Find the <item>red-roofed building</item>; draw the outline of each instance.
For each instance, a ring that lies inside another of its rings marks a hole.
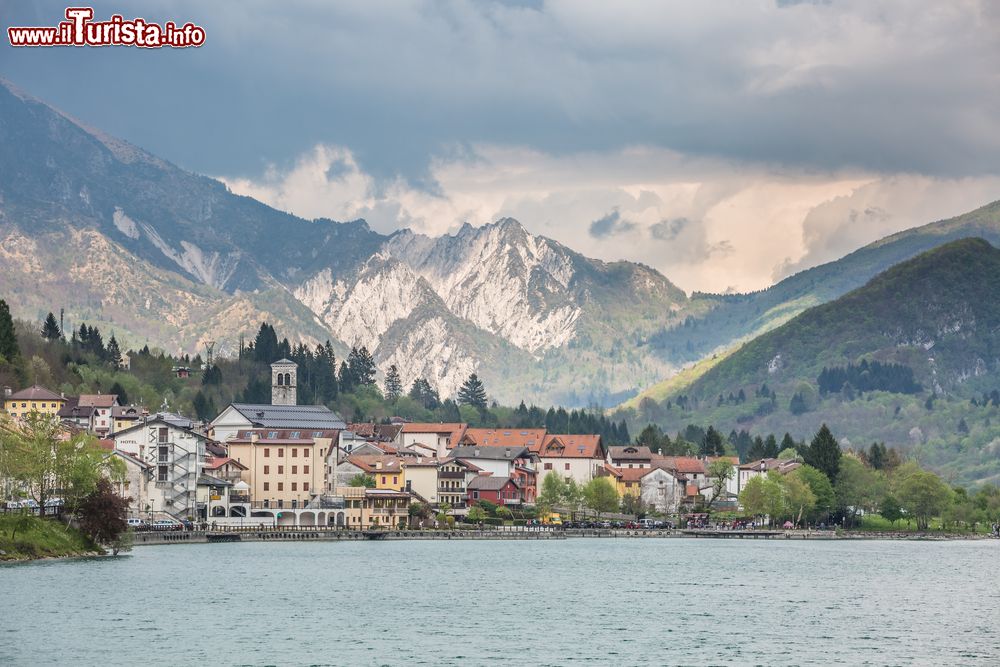
[[[578,484],[585,484],[593,479],[604,464],[605,452],[599,435],[564,435],[548,434],[537,451],[540,462],[538,473],[538,483],[543,484],[545,475],[555,472],[567,479],[573,478]]]
[[[460,443],[464,446],[474,445],[485,446],[523,447],[536,452],[542,447],[546,434],[546,429],[519,429],[515,428],[503,429],[468,428]]]

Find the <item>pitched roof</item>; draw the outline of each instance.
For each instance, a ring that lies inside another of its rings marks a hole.
[[[347,427],[341,417],[323,405],[282,406],[280,405],[231,403],[232,407],[255,426],[266,428],[300,428],[304,430],[318,430],[322,429],[343,430]]]
[[[391,441],[395,439],[402,427],[402,424],[380,424],[363,422],[361,423],[347,423],[347,430],[360,437],[367,438],[376,438],[381,441]]]
[[[407,456],[402,461],[404,468],[417,467],[432,467],[436,468],[439,464],[439,459],[421,456]]]
[[[190,434],[200,439],[207,441],[209,440],[206,436],[190,428],[191,420],[186,420],[187,426],[184,425],[184,418],[168,413],[159,413],[142,422],[115,432],[112,437],[116,439],[124,434],[131,433],[148,427],[158,423],[167,425]]]
[[[206,459],[203,468],[206,470],[216,470],[228,464],[231,464],[244,470],[248,470],[247,466],[230,457],[210,457]]]
[[[529,450],[525,447],[504,447],[482,446],[462,446],[453,448],[450,453],[453,458],[457,458],[474,460],[478,459],[493,460],[513,460],[530,454]]]
[[[612,460],[651,460],[652,456],[651,450],[646,446],[640,446],[631,445],[627,446],[613,446],[608,448],[608,453]]]
[[[112,416],[117,419],[137,419],[142,417],[144,412],[148,413],[145,408],[138,406],[112,406]]]
[[[492,491],[497,491],[501,489],[510,482],[517,486],[519,485],[516,479],[504,476],[479,475],[469,480],[467,487],[469,490]]]
[[[560,435],[550,434],[545,437],[542,447],[538,451],[540,457],[547,458],[603,458],[603,454],[600,435]]]
[[[403,433],[426,434],[448,434],[450,447],[454,447],[459,445],[468,427],[467,423],[431,423],[410,422],[401,424]]]
[[[467,428],[461,444],[473,444],[483,446],[526,447],[530,449],[540,448],[546,435],[546,429],[519,429],[513,428],[505,429]]]
[[[443,466],[449,464],[459,464],[474,472],[478,472],[482,470],[481,468],[470,461],[466,459],[447,458],[440,461],[440,465]]]
[[[92,417],[97,409],[95,406],[81,406],[75,403],[75,399],[69,399],[60,409],[57,414],[61,418],[74,419],[84,417]]]
[[[675,471],[682,474],[706,474],[704,462],[697,458],[693,457],[662,457],[656,456],[652,462],[655,467],[663,468],[669,470]]]
[[[13,394],[6,399],[9,400],[41,400],[50,401],[52,400],[65,401],[64,397],[49,390],[39,385],[32,385]]]
[[[348,457],[348,461],[364,471],[368,473],[399,473],[402,469],[402,463],[400,458],[396,456],[384,455],[357,455]]]
[[[118,400],[117,394],[80,394],[78,401],[79,406],[91,406],[101,408],[109,408],[116,404]]]

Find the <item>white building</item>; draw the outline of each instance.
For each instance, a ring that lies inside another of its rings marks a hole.
[[[148,418],[142,423],[128,429],[112,434],[115,449],[130,455],[150,466],[151,483],[148,488],[146,504],[142,511],[154,514],[165,513],[179,519],[197,516],[197,485],[205,459],[205,447],[206,437],[182,425],[176,416],[158,414]]]
[[[566,480],[573,479],[579,486],[590,482],[604,465],[605,452],[599,435],[546,435],[537,451],[539,462],[537,473],[537,483],[540,490],[547,474],[556,473],[562,475]]]
[[[451,449],[457,447],[461,442],[467,428],[467,424],[461,423],[404,423],[397,436],[397,443],[400,448],[407,448],[426,456],[442,459],[447,457]]]

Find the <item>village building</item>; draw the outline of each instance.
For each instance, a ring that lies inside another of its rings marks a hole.
[[[125,466],[125,476],[120,480],[112,481],[119,496],[129,499],[128,514],[130,518],[152,520],[152,509],[149,503],[149,487],[154,476],[153,465],[125,452],[113,449],[114,444],[111,440],[109,445],[112,450],[112,454],[122,460]],[[106,441],[102,441],[103,447]]]
[[[752,478],[761,476],[765,476],[771,471],[775,471],[781,474],[787,474],[802,466],[802,463],[795,459],[781,460],[774,458],[765,458],[739,465],[736,470],[737,489],[736,494],[737,496]]]
[[[32,412],[47,415],[57,416],[59,411],[64,407],[67,401],[65,397],[38,385],[33,385],[15,393],[11,393],[9,388],[5,388],[4,409],[12,418],[22,418]]]
[[[344,500],[344,510],[330,513],[332,525],[344,526],[348,528],[365,530],[388,527],[406,527],[409,522],[410,495],[404,492],[356,487],[348,487],[341,490]]]
[[[119,407],[118,396],[114,394],[81,394],[76,401],[77,405],[82,408],[92,407],[95,411],[91,430],[99,436],[104,436],[114,430],[113,409]]]
[[[298,428],[257,428],[240,430],[227,443],[229,457],[247,468],[241,472],[241,479],[248,484],[254,507],[303,507],[324,488],[324,463],[330,449],[336,449],[336,443],[339,439],[339,430],[306,430]]]
[[[496,477],[509,477],[516,480],[521,493],[522,502],[533,504],[537,493],[537,470],[538,456],[525,447],[464,446],[455,448],[450,452],[453,458],[468,460],[486,472]]]
[[[57,416],[63,424],[71,425],[91,433],[95,432],[95,424],[98,411],[96,407],[92,406],[80,406],[76,397],[69,397],[63,407],[58,411]]]
[[[149,415],[149,410],[140,406],[113,406],[111,410],[111,415],[113,422],[113,431],[117,432],[134,426]]]
[[[439,463],[438,459],[419,456],[412,456],[401,459],[405,474],[405,490],[413,495],[418,500],[432,506],[438,506],[438,471]]]
[[[545,428],[525,429],[501,429],[467,428],[461,440],[460,445],[467,446],[474,445],[500,447],[521,447],[536,451],[542,446],[546,433]]]
[[[582,485],[588,483],[598,474],[604,463],[605,452],[599,435],[558,435],[550,434],[545,436],[543,441],[536,451],[539,458],[538,479],[539,487],[544,483],[545,476],[551,473],[558,473],[566,480],[572,479],[578,484]]]
[[[648,468],[652,467],[653,454],[647,446],[628,445],[626,446],[613,446],[608,448],[606,462],[614,468]]]
[[[191,429],[191,422],[176,415],[158,414],[138,425],[111,435],[116,450],[126,453],[152,466],[152,483],[148,490],[148,511],[153,514],[164,513],[178,519],[196,516],[196,501],[197,481],[201,475],[205,457],[206,436]]]
[[[448,504],[452,509],[465,510],[467,502],[467,490],[469,481],[478,476],[484,470],[468,460],[450,458],[440,462],[437,470],[438,486],[438,504]]]
[[[467,501],[470,505],[480,500],[484,500],[502,506],[521,505],[524,501],[522,488],[518,480],[512,477],[487,475],[478,475],[469,481],[467,487]]]
[[[449,451],[459,445],[468,427],[466,423],[403,423],[397,437],[397,445],[401,448],[409,449],[422,455],[442,459],[449,456]]]
[[[402,491],[406,490],[406,472],[403,467],[401,458],[394,455],[377,455],[371,456],[353,455],[348,457],[348,462],[356,466],[365,474],[373,478],[375,482],[375,489]]]

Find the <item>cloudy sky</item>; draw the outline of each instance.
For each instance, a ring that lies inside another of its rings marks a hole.
[[[97,19],[116,13],[159,21],[196,22],[208,31],[205,47],[180,51],[128,49],[0,49],[0,75],[59,108],[191,170],[221,178],[234,189],[305,217],[367,218],[374,229],[387,232],[405,226],[435,235],[509,216],[590,256],[647,262],[686,290],[761,289],[791,272],[838,257],[885,234],[959,213],[1000,198],[1000,4],[983,1],[856,1],[608,2],[604,0],[403,2],[374,0],[326,2],[132,2],[94,3]],[[66,3],[0,2],[0,19],[7,25],[54,25]]]

